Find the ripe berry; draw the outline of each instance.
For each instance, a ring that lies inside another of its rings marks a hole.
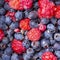
[[[43,24],[39,24],[39,29],[42,33],[43,32],[46,30],[46,25]]]
[[[10,0],[9,3],[10,7],[14,9],[19,10],[20,6],[20,0]]]
[[[54,6],[55,6],[53,2],[51,2],[48,0],[39,0],[39,5],[40,9],[38,9],[38,16],[41,18],[51,18],[54,14]]]
[[[29,26],[30,19],[26,18],[27,19],[22,19],[19,24],[19,27],[23,30],[30,30],[30,24]]]
[[[55,16],[56,18],[60,18],[60,5],[59,5],[55,7]]]
[[[46,52],[42,54],[42,60],[57,60],[57,57],[51,52]]]
[[[32,6],[32,0],[11,0],[9,3],[10,7],[14,9],[19,10],[30,9]]]
[[[25,47],[23,46],[21,41],[14,39],[12,42],[12,47],[13,51],[19,54],[23,53],[24,51],[25,53]]]
[[[27,35],[29,39],[29,40],[34,41],[38,41],[40,38],[41,37],[41,33],[39,29],[37,28],[33,28],[29,31],[28,31]]]
[[[0,42],[4,37],[4,33],[2,29],[0,29]]]

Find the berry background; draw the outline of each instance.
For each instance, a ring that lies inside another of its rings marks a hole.
[[[60,0],[0,0],[0,60],[60,60]]]

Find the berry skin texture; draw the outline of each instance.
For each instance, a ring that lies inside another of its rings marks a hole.
[[[43,32],[46,30],[46,25],[40,23],[39,25],[39,29],[42,33]]]
[[[30,24],[29,26],[30,19],[26,18],[27,19],[22,19],[19,24],[19,27],[23,30],[30,30]]]
[[[57,57],[51,52],[46,52],[42,54],[42,60],[57,60]]]
[[[30,9],[32,7],[33,1],[31,0],[11,0],[9,3],[10,7],[14,9],[19,10]]]
[[[25,47],[23,46],[21,41],[14,39],[12,42],[12,47],[13,51],[17,53],[18,54],[23,54],[21,53],[25,52]]]
[[[41,33],[39,29],[37,28],[32,28],[29,32],[28,30],[27,37],[30,39],[28,40],[34,41],[38,41],[40,39],[41,35]]]
[[[4,37],[4,33],[2,29],[0,29],[0,42]]]
[[[59,5],[55,7],[55,17],[59,19],[60,17],[60,5]]]
[[[39,0],[39,6],[40,8],[38,10],[38,14],[39,18],[49,18],[53,17],[54,13],[54,6],[55,6],[53,2],[49,2],[49,0]]]

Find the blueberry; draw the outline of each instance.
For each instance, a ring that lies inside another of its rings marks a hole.
[[[41,42],[41,47],[45,48],[49,47],[50,43],[50,41],[45,39],[42,39]]]
[[[57,27],[60,32],[60,25],[57,26],[59,27]]]
[[[4,3],[4,0],[0,0],[0,5],[1,7]]]
[[[16,33],[15,32],[14,37],[19,40],[23,40],[24,38],[24,36],[20,33]]]
[[[43,24],[48,24],[49,23],[49,19],[43,18],[41,20],[42,25]]]
[[[5,24],[6,23],[8,25],[10,25],[12,21],[10,17],[8,16],[6,16]]]
[[[7,44],[9,43],[9,40],[6,36],[4,39],[3,37],[2,43]]]
[[[17,54],[15,53],[13,53],[11,57],[11,60],[19,60],[19,58]]]
[[[34,42],[32,42],[31,45],[33,49],[38,49],[40,46],[40,42],[38,41]]]
[[[30,46],[30,41],[28,40],[24,40],[23,42],[23,46],[27,48],[31,47]]]
[[[34,22],[35,21],[30,21],[30,27],[33,28],[34,28],[38,27],[38,23]]]
[[[51,46],[52,45],[54,45],[56,41],[52,39],[50,41]]]
[[[59,57],[60,59],[60,51],[55,51],[55,53],[58,59]]]
[[[4,8],[0,8],[0,15],[4,15],[6,12]]]
[[[58,25],[60,25],[60,18],[57,22]]]
[[[12,22],[10,26],[11,29],[15,29],[18,28],[18,22]]]
[[[9,10],[10,8],[8,3],[6,1],[4,5],[5,10]]]
[[[60,41],[60,33],[55,33],[54,35],[54,39],[57,41]]]
[[[15,14],[16,19],[21,20],[23,17],[24,13],[20,11],[17,11]]]
[[[12,54],[12,50],[11,47],[7,47],[4,51],[4,54],[11,55]]]
[[[34,51],[33,48],[28,48],[27,50],[27,54],[32,55],[33,55]]]
[[[60,0],[58,1],[55,2],[56,5],[60,5]]]
[[[48,30],[47,29],[44,33],[45,38],[52,38],[52,33]]]
[[[28,18],[32,19],[36,19],[37,17],[38,16],[36,11],[31,11],[28,16]]]
[[[28,18],[29,12],[30,11],[26,10],[24,11],[25,17],[26,18]]]
[[[60,50],[60,44],[59,43],[55,43],[53,46],[54,50]]]
[[[26,60],[31,60],[32,57],[31,56],[27,54],[23,54],[23,59]]]
[[[2,58],[0,58],[0,60],[2,60]]]
[[[34,5],[34,9],[37,10],[38,8],[38,2],[35,2]]]
[[[56,24],[57,23],[57,19],[55,18],[51,18],[50,22],[51,20],[51,23]]]
[[[11,60],[9,55],[3,54],[2,56],[2,60]]]
[[[48,24],[47,26],[47,30],[48,29],[52,31],[56,30],[55,29],[55,26],[52,24]]]

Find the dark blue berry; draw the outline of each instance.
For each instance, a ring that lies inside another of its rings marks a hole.
[[[20,33],[15,33],[14,35],[15,39],[22,40],[24,39],[24,36]]]
[[[60,33],[55,33],[54,35],[54,39],[57,41],[60,41]]]
[[[30,21],[30,27],[33,28],[34,28],[38,27],[38,23],[34,22],[35,21]]]
[[[0,8],[0,15],[4,15],[6,12],[6,11],[4,8]]]
[[[23,17],[24,13],[20,11],[17,11],[15,14],[15,16],[17,20],[21,20]]]
[[[11,57],[11,60],[19,60],[19,56],[15,53],[13,53]]]
[[[58,59],[59,57],[60,59],[60,51],[55,51],[55,53]]]
[[[60,50],[60,44],[59,43],[55,43],[53,46],[54,50]]]
[[[56,24],[57,23],[57,19],[55,18],[51,18],[50,22],[51,20],[51,23]]]
[[[60,18],[57,22],[58,25],[60,25]]]
[[[52,38],[52,33],[48,30],[47,29],[44,33],[45,38]]]
[[[30,41],[28,40],[24,40],[23,42],[23,46],[27,48],[31,47],[30,46]]]
[[[2,56],[2,60],[11,60],[9,55],[3,54]]]
[[[50,41],[46,39],[42,39],[41,42],[41,47],[45,48],[49,47],[50,43]]]
[[[31,11],[28,16],[28,18],[32,19],[36,19],[37,17],[38,16],[36,11]]]
[[[10,26],[11,29],[15,29],[18,28],[18,22],[12,22]]]
[[[43,18],[41,20],[42,25],[43,24],[48,24],[49,23],[49,19]]]
[[[8,25],[10,25],[12,21],[10,17],[8,16],[6,16],[5,24],[6,23]]]
[[[12,54],[12,50],[11,47],[7,47],[4,52],[4,54],[11,55]]]
[[[9,40],[6,36],[2,41],[2,43],[7,44],[9,43]]]
[[[0,0],[0,5],[1,7],[4,3],[4,0]]]

